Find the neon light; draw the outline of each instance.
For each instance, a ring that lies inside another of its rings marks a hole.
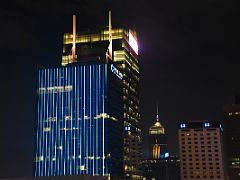
[[[112,63],[111,66],[111,70],[118,78],[122,80],[123,79],[123,75]]]
[[[134,35],[130,30],[129,33],[129,45],[130,45],[137,55],[138,55],[138,45],[137,40]]]
[[[169,156],[169,152],[166,152],[164,155],[165,158],[168,158]]]
[[[210,127],[210,123],[204,123],[204,127]]]
[[[186,128],[186,124],[180,124],[180,128]]]
[[[223,128],[221,124],[220,123],[220,128],[223,133]]]

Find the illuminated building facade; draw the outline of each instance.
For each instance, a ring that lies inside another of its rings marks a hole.
[[[100,29],[92,31],[87,31],[77,32],[74,40],[73,33],[64,34],[63,48],[62,65],[64,66],[72,62],[70,55],[72,47],[73,41],[76,42],[76,60],[74,61],[81,62],[86,61],[96,63],[96,59],[90,60],[89,56],[97,55],[99,57],[97,62],[103,62],[108,63],[113,61],[123,76],[122,78],[123,84],[122,90],[123,94],[123,103],[122,110],[123,108],[124,129],[123,127],[124,135],[124,161],[123,165],[125,174],[125,178],[132,178],[139,177],[140,171],[136,168],[141,159],[142,155],[142,147],[140,123],[140,109],[139,86],[139,72],[138,51],[136,31],[125,28],[118,28],[114,29],[108,28],[110,29]],[[107,60],[104,57],[106,49],[111,49],[108,45],[112,45],[112,52],[110,50],[109,56],[113,56]]]
[[[38,102],[36,130],[35,176],[56,176],[79,175],[86,174],[96,176],[109,176],[115,178],[123,178],[123,139],[122,134],[123,124],[123,120],[122,80],[120,74],[117,74],[117,68],[112,64],[79,64],[75,63],[64,67],[48,68],[38,70],[38,94],[37,98]]]
[[[225,142],[224,147],[225,155],[226,167],[228,178],[228,179],[232,180],[236,180],[240,179],[240,104],[237,104],[237,101],[236,104],[225,106],[224,111],[225,116],[224,121],[224,138]]]
[[[218,122],[208,122],[202,121],[200,122],[195,122],[183,123],[179,124],[178,134],[180,155],[181,180],[194,180],[199,179],[204,180],[208,180],[212,179],[217,180],[225,180],[224,174],[223,158],[222,143],[222,125]]]
[[[167,153],[167,147],[166,138],[165,129],[159,121],[158,111],[158,107],[157,110],[157,112],[156,121],[153,126],[152,125],[149,129],[149,149],[150,159],[159,159],[163,157],[165,157],[165,153]]]

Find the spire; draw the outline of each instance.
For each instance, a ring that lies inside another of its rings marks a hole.
[[[159,122],[159,118],[158,109],[158,102],[157,104],[157,114],[156,118],[157,122]]]
[[[149,129],[149,134],[165,134],[165,130],[163,126],[160,122],[159,119],[158,104],[157,102],[157,112],[156,121]]]

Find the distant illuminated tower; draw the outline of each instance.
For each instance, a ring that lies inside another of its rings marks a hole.
[[[150,158],[153,159],[159,159],[165,155],[167,146],[166,139],[165,130],[161,123],[159,122],[158,109],[158,105],[157,107],[157,112],[156,121],[153,126],[152,125],[149,129],[149,138],[150,154],[151,154]]]

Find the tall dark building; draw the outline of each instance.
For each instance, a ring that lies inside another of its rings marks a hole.
[[[141,140],[140,117],[140,108],[139,85],[139,70],[138,53],[137,36],[135,31],[127,28],[111,28],[111,19],[109,19],[109,29],[105,28],[101,28],[93,30],[69,33],[64,34],[62,64],[64,66],[76,62],[83,62],[87,61],[88,63],[95,62],[97,59],[89,59],[90,56],[98,56],[98,62],[103,62],[106,50],[108,47],[108,52],[106,55],[107,59],[107,63],[114,62],[117,68],[113,70],[117,74],[122,73],[123,88],[121,89],[123,93],[123,106],[121,107],[123,111],[124,130],[124,163],[123,163],[125,178],[139,178],[140,172],[137,167],[137,165],[140,161],[142,156],[141,149],[142,142]],[[73,52],[75,58],[72,58],[71,52]],[[102,54],[102,57],[98,54]]]
[[[163,157],[165,157],[165,153],[167,153],[167,145],[166,138],[165,129],[159,121],[158,109],[157,107],[157,112],[156,121],[149,129],[148,140],[149,138],[148,144],[149,142],[149,149],[150,159],[159,159]]]
[[[227,179],[234,180],[239,180],[240,178],[240,107],[239,96],[237,96],[236,99],[236,103],[234,104],[225,106],[224,111],[224,117],[225,115],[224,122],[224,138],[225,142],[224,146],[225,156],[227,175]]]
[[[116,178],[123,178],[123,139],[122,135],[123,123],[123,98],[121,73],[117,69],[115,65],[111,63],[106,64],[102,63],[96,64],[84,64],[74,63],[64,67],[48,68],[38,70],[38,94],[37,98],[38,102],[36,130],[36,145],[35,168],[35,176],[57,176],[78,175],[87,174],[95,176],[106,176]],[[91,59],[95,58],[92,55]]]

